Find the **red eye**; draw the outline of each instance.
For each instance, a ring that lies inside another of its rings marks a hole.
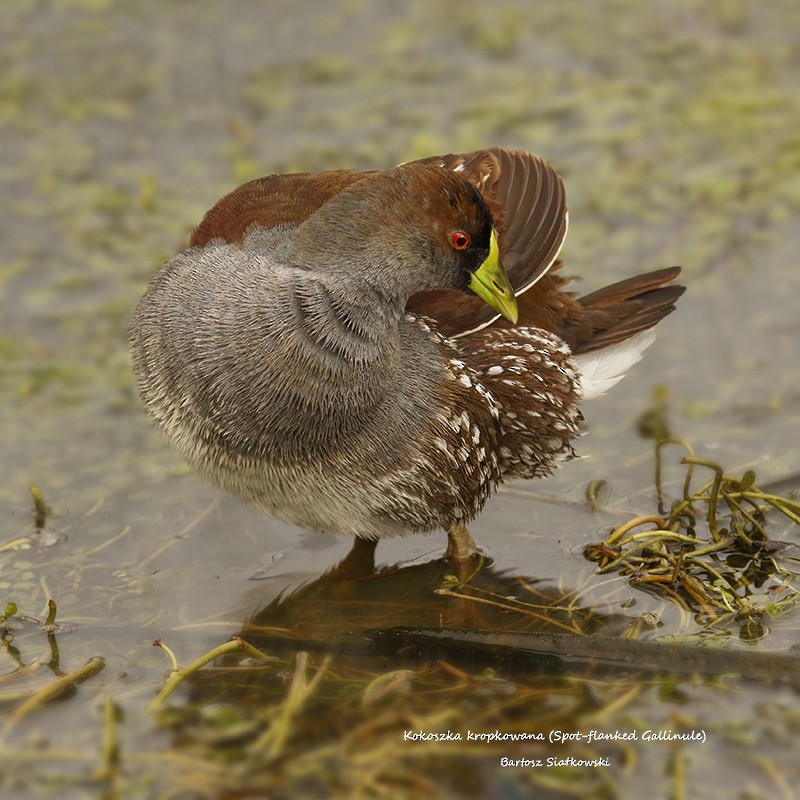
[[[470,240],[468,235],[460,231],[456,231],[451,236],[451,243],[454,248],[458,250],[462,250],[468,247],[470,243]]]

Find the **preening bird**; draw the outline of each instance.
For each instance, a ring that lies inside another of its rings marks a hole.
[[[382,171],[339,171],[268,176],[242,185],[211,208],[191,237],[190,246],[166,263],[151,281],[136,310],[129,340],[142,399],[166,438],[200,474],[219,487],[274,516],[303,527],[369,539],[442,528],[449,534],[448,556],[463,560],[475,552],[466,527],[504,479],[542,477],[573,455],[572,443],[582,419],[579,404],[616,384],[652,341],[652,327],[671,311],[684,288],[673,283],[680,269],[668,268],[630,278],[580,298],[568,291],[556,258],[568,228],[563,182],[548,164],[528,153],[493,148],[428,158]]]

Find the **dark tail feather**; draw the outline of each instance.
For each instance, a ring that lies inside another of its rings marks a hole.
[[[621,342],[642,331],[649,329],[674,310],[676,301],[685,292],[685,287],[677,284],[666,285],[680,274],[680,267],[671,267],[629,278],[578,299],[583,312],[580,321],[564,330],[564,337],[570,345],[574,353],[584,353],[603,348]]]

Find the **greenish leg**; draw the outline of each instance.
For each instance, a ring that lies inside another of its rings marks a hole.
[[[478,554],[478,549],[466,526],[461,523],[455,523],[448,529],[448,546],[445,556],[451,560],[460,561],[466,561],[471,559]]]

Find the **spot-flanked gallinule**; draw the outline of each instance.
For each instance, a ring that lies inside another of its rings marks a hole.
[[[465,154],[432,157],[384,171],[278,175],[251,181],[220,200],[205,216],[186,249],[170,260],[153,278],[136,311],[131,328],[131,349],[143,400],[169,442],[209,481],[272,515],[304,527],[367,538],[440,528],[448,530],[450,556],[464,560],[475,548],[465,528],[503,479],[548,475],[559,461],[569,458],[580,420],[579,402],[606,390],[623,376],[653,338],[652,327],[673,309],[684,288],[671,283],[680,269],[669,268],[631,278],[579,299],[566,290],[555,259],[566,233],[567,215],[562,181],[552,168],[530,154],[494,148]]]

